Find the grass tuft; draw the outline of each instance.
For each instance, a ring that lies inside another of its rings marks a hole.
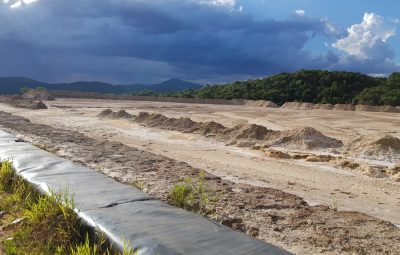
[[[63,192],[52,192],[48,195],[43,195],[38,192],[27,182],[15,172],[10,162],[0,162],[0,212],[6,212],[5,216],[0,217],[0,254],[15,255],[19,254],[62,255],[66,254],[77,255],[111,255],[118,254],[111,249],[111,246],[104,237],[99,238],[100,235],[95,234],[93,240],[89,238],[91,231],[81,224],[75,211],[76,205],[73,198],[67,190]],[[133,248],[123,252],[123,255],[131,255],[135,254]]]
[[[201,215],[207,215],[213,212],[213,209],[211,205],[209,200],[210,196],[215,197],[213,193],[206,183],[205,178],[205,172],[201,171],[196,181],[187,176],[183,183],[179,183],[174,185],[170,193],[169,198],[172,204],[181,208],[188,210],[193,211]]]

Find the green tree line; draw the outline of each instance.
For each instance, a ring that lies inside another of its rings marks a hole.
[[[387,105],[400,106],[400,73],[392,73],[388,78],[374,77],[359,73],[349,72],[336,72],[317,70],[301,70],[293,73],[283,73],[262,79],[250,80],[219,85],[208,85],[200,89],[190,89],[175,93],[157,94],[147,91],[138,94],[144,95],[177,97],[211,99],[228,99],[269,100],[281,105],[286,102],[296,101],[314,103],[347,104]]]

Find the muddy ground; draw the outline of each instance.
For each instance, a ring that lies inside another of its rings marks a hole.
[[[334,254],[342,253],[355,254],[398,254],[400,249],[400,230],[390,223],[367,215],[362,213],[342,211],[334,203],[330,206],[311,206],[298,196],[270,188],[236,182],[208,173],[207,182],[210,187],[217,192],[219,199],[213,202],[216,212],[209,216],[237,230],[245,232],[258,238],[275,244],[298,254],[313,254],[317,253]],[[32,121],[15,115],[0,112],[0,124],[2,129],[13,133],[30,142],[57,154],[71,159],[79,163],[93,168],[126,183],[139,183],[144,191],[166,202],[169,192],[174,184],[181,181],[187,176],[196,177],[200,170],[184,162],[152,153],[148,150],[142,150],[114,140],[105,133],[105,137],[89,137],[88,133],[73,131],[68,128],[56,127],[35,123],[35,118],[31,117]],[[288,187],[296,185],[288,180],[286,184]]]

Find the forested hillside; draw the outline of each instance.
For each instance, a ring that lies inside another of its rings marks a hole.
[[[400,106],[400,73],[394,73],[387,78],[378,78],[359,73],[347,72],[335,72],[316,70],[301,70],[293,73],[284,73],[276,75],[263,79],[251,80],[215,86],[207,86],[198,90],[187,90],[177,93],[171,93],[167,96],[200,98],[213,99],[239,99],[262,100],[269,100],[281,105],[286,102],[295,101],[315,103],[348,104],[389,105]]]
[[[113,85],[108,83],[95,81],[91,82],[84,81],[68,83],[63,83],[53,84],[42,82],[27,78],[21,77],[0,77],[0,94],[15,94],[20,92],[21,88],[30,88],[43,87],[49,90],[63,90],[87,92],[119,94],[133,93],[148,90],[158,93],[177,92],[186,89],[198,89],[202,87],[200,84],[198,84],[178,79],[170,79],[157,84],[150,84],[146,85],[142,84],[120,85]]]

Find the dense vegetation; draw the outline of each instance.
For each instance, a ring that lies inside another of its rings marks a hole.
[[[272,76],[264,79],[250,80],[241,82],[237,82],[216,86],[207,86],[197,90],[193,89],[186,90],[176,93],[162,94],[165,96],[211,99],[239,99],[262,100],[269,100],[279,104],[292,101],[316,103],[347,104],[391,105],[400,105],[400,73],[393,73],[387,78],[379,78],[373,77],[359,73],[347,72],[335,72],[316,70],[302,70],[292,73],[284,73]],[[146,93],[154,95],[154,93]]]

